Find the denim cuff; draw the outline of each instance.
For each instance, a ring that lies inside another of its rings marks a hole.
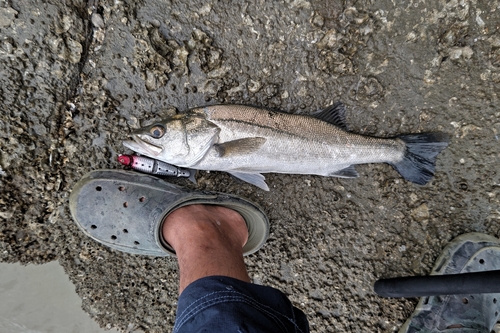
[[[220,276],[211,276],[194,281],[183,291],[179,298],[176,320],[173,333],[188,332],[237,332],[292,332],[305,333],[310,331],[306,315],[300,310],[294,307],[286,296],[280,291],[271,287],[256,285],[228,277]]]

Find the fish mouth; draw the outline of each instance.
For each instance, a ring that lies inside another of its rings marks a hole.
[[[127,140],[123,141],[123,145],[137,153],[148,156],[153,157],[158,156],[163,150],[163,148],[159,146],[152,143],[146,141],[137,135],[132,136],[133,141],[131,140]]]

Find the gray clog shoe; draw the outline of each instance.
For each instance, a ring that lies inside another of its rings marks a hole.
[[[422,297],[413,313],[400,330],[399,333],[430,332],[451,333],[480,332],[490,332],[498,320],[500,313],[500,294],[496,293],[481,294],[450,295]],[[436,262],[431,275],[455,274],[496,270],[500,270],[500,240],[485,234],[477,233],[470,233],[459,236],[447,245]]]
[[[82,231],[89,237],[102,244],[117,250],[133,254],[156,256],[168,256],[176,253],[162,237],[162,224],[166,216],[176,209],[187,205],[198,204],[220,205],[234,210],[241,214],[247,225],[249,233],[248,241],[243,248],[244,255],[252,254],[262,247],[269,235],[269,223],[267,217],[261,208],[250,202],[232,195],[212,192],[204,192],[188,190],[166,182],[159,178],[131,171],[117,170],[96,170],[85,175],[75,186],[70,196],[70,208],[73,219]]]

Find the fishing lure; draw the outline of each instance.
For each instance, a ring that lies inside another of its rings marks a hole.
[[[121,164],[129,167],[135,170],[146,173],[155,175],[170,176],[182,177],[187,178],[196,184],[195,173],[196,175],[196,170],[182,168],[157,160],[148,157],[136,155],[132,155],[120,154],[117,159]]]

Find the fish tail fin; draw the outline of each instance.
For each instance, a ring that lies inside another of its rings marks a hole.
[[[444,133],[423,133],[419,134],[400,135],[398,138],[405,142],[406,146],[405,154],[402,161],[390,164],[407,180],[420,185],[424,185],[428,183],[433,176],[435,171],[435,164],[437,156],[440,152],[448,146],[449,136]]]

